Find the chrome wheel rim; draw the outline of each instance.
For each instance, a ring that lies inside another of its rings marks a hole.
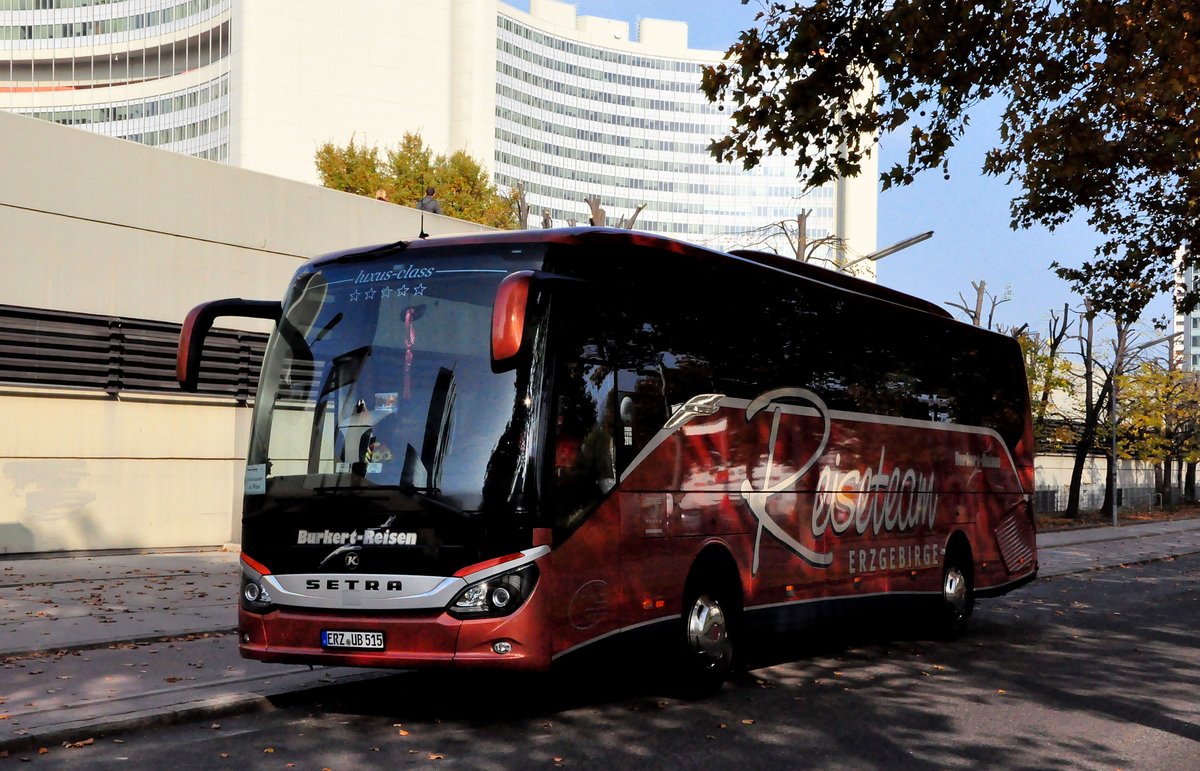
[[[694,602],[689,612],[687,627],[688,642],[691,648],[699,657],[707,669],[726,665],[732,658],[732,641],[729,635],[726,617],[718,601],[707,594],[701,594]]]
[[[943,592],[944,600],[956,616],[963,616],[967,613],[968,593],[967,581],[961,570],[956,566],[952,566],[946,570],[944,581]]]

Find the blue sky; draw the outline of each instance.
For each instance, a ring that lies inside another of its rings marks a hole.
[[[1077,265],[1089,256],[1099,239],[1081,219],[1051,232],[1041,229],[1013,232],[1009,227],[1009,202],[1015,192],[1002,180],[980,174],[985,152],[996,143],[1000,105],[986,104],[973,116],[970,128],[952,154],[949,181],[936,171],[922,173],[911,186],[879,194],[878,245],[883,247],[920,232],[934,230],[934,238],[881,260],[877,265],[879,282],[938,303],[957,301],[960,293],[973,302],[972,281],[986,281],[988,290],[1002,295],[1009,288],[1012,299],[997,308],[997,320],[1004,324],[1028,324],[1043,332],[1051,309],[1060,311],[1065,302],[1076,308],[1082,301],[1049,268],[1051,261]],[[689,46],[724,51],[742,29],[752,25],[759,6],[755,0],[744,6],[737,0],[576,0],[577,13],[626,20],[636,35],[636,21],[644,16],[685,21],[689,23]],[[903,156],[907,146],[902,137],[884,137],[881,143],[880,168],[886,168]],[[1171,308],[1165,296],[1152,304],[1147,316],[1167,314]],[[529,0],[505,0],[526,11]]]

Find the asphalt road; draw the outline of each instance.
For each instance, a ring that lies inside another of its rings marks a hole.
[[[1041,580],[1005,598],[980,602],[968,634],[955,642],[924,641],[904,619],[862,619],[772,639],[754,651],[754,667],[709,700],[689,701],[676,696],[668,682],[645,670],[621,677],[581,661],[571,671],[538,681],[408,673],[305,695],[266,712],[94,738],[94,743],[76,748],[52,747],[0,760],[4,764],[50,768],[114,768],[347,769],[397,767],[496,769],[535,768],[690,768],[793,769],[1009,768],[1200,769],[1200,554],[1147,564]]]

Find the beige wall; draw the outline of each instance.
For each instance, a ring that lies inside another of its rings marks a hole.
[[[223,544],[236,539],[243,462],[240,456],[247,439],[248,411],[214,400],[208,403],[127,395],[115,400],[100,395],[3,387],[0,391],[0,419],[7,430],[0,442],[0,553],[117,548],[151,548]]]
[[[0,271],[0,304],[180,322],[194,304],[219,297],[280,298],[292,273],[309,257],[346,247],[414,238],[420,231],[421,214],[413,210],[0,112],[6,171],[0,178]],[[249,412],[228,400],[124,394],[114,398],[87,391],[37,389],[0,384],[0,553],[37,551],[217,545],[236,540]],[[427,214],[423,226],[431,236],[482,230],[481,226]]]
[[[1069,486],[1074,464],[1074,455],[1058,454],[1044,454],[1037,456],[1035,465],[1036,483],[1038,488],[1055,487],[1065,488]],[[1117,464],[1118,488],[1147,488],[1155,485],[1154,464],[1142,461],[1122,460]],[[1085,462],[1081,484],[1085,486],[1106,484],[1107,474],[1107,459],[1103,457],[1089,457]]]
[[[452,7],[468,0],[432,0],[428,2],[365,0],[334,5],[325,0],[246,0],[235,4],[231,96],[234,103],[230,161],[235,165],[316,183],[317,177],[310,161],[320,143],[345,144],[353,135],[359,143],[384,147],[397,145],[405,132],[419,132],[427,145],[441,152],[457,150],[450,142],[451,31]],[[469,0],[470,5],[490,12],[488,31],[495,25],[495,3]],[[484,53],[494,56],[494,37]],[[307,176],[297,175],[297,169],[307,170]]]

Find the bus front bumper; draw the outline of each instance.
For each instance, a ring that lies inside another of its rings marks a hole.
[[[509,617],[459,620],[442,611],[419,615],[338,613],[284,608],[278,608],[262,615],[239,609],[239,651],[243,657],[266,662],[388,668],[452,667],[520,671],[546,671],[551,660],[549,635],[545,624],[538,623],[537,592],[523,606]],[[325,645],[326,633],[331,632],[381,632],[383,649],[342,648]]]

